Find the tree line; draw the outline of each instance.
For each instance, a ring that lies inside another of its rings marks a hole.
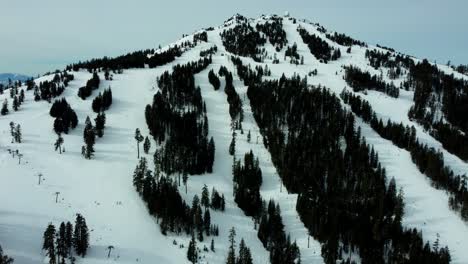
[[[345,103],[350,105],[353,112],[371,126],[381,137],[391,141],[397,146],[410,152],[412,160],[421,172],[431,179],[432,184],[435,188],[449,191],[449,207],[460,213],[463,220],[468,221],[468,185],[466,175],[455,175],[449,167],[445,166],[442,152],[419,142],[416,136],[416,130],[414,126],[410,127],[395,123],[388,119],[385,125],[381,119],[378,119],[376,114],[368,102],[360,97],[344,90],[341,94],[341,97]]]
[[[212,47],[211,47],[208,49],[200,51],[200,57],[206,57],[212,55],[214,55],[218,50],[217,46],[216,45]]]
[[[265,34],[269,41],[275,48],[277,52],[281,51],[288,41],[287,40],[286,33],[283,28],[283,19],[280,17],[270,17],[270,21],[268,21],[262,24],[257,22],[256,26],[256,30],[259,32],[263,32]]]
[[[46,80],[42,82],[37,85],[33,81],[27,82],[27,90],[34,89],[34,100],[37,101],[44,100],[50,102],[54,98],[61,95],[65,89],[68,85],[70,81],[74,80],[74,75],[65,71],[61,73],[59,72],[56,73],[51,81]]]
[[[244,155],[243,164],[234,158],[233,171],[233,179],[234,199],[240,209],[248,216],[253,217],[256,224],[258,223],[258,230],[257,234],[263,245],[270,252],[270,262],[273,264],[291,264],[300,262],[300,251],[295,242],[293,244],[285,233],[279,206],[271,199],[267,206],[260,193],[260,187],[262,183],[262,172],[259,166],[259,160],[254,155],[252,150]]]
[[[306,80],[296,76],[288,79],[283,75],[279,80],[265,81],[251,84],[247,90],[253,113],[264,139],[264,144],[271,154],[273,161],[284,184],[290,192],[298,193],[297,210],[303,222],[312,236],[322,243],[322,255],[326,263],[351,262],[348,256],[352,252],[359,254],[362,261],[366,263],[383,263],[387,261],[399,263],[423,263],[429,261],[433,263],[448,263],[451,258],[447,248],[432,250],[428,244],[424,244],[420,232],[414,229],[404,229],[401,222],[404,210],[402,192],[398,191],[393,179],[388,180],[384,169],[381,165],[376,154],[361,135],[360,129],[356,128],[353,114],[342,108],[340,100],[327,89],[320,87],[309,88]]]
[[[326,33],[326,37],[329,39],[343,46],[347,46],[349,47],[355,45],[357,45],[363,47],[367,47],[367,44],[361,41],[357,40],[354,39],[342,33],[333,32],[335,33],[333,34]]]
[[[339,48],[335,48],[330,46],[327,42],[323,40],[318,36],[314,34],[310,34],[307,30],[301,27],[298,27],[298,31],[301,37],[304,42],[309,48],[310,52],[322,63],[328,63],[328,61],[333,61],[339,59],[341,56],[341,52]]]
[[[162,234],[167,235],[169,232],[177,234],[185,233],[188,235],[194,233],[199,241],[203,241],[205,236],[219,236],[219,228],[211,222],[210,209],[217,210],[224,210],[224,196],[220,197],[218,192],[213,189],[211,201],[209,197],[209,192],[206,186],[202,189],[202,199],[195,195],[192,202],[192,206],[187,205],[179,193],[177,181],[169,177],[162,175],[157,166],[155,166],[155,171],[150,170],[146,158],[142,157],[136,167],[133,177],[133,184],[136,190],[147,206],[149,213],[158,219]]]
[[[392,83],[386,83],[381,76],[373,75],[366,71],[364,71],[357,67],[351,65],[344,67],[345,71],[344,77],[346,82],[352,87],[355,92],[358,92],[366,89],[379,91],[385,93],[390,96],[395,98],[399,98],[399,88]]]
[[[205,172],[211,173],[214,160],[215,145],[213,138],[208,138],[208,118],[206,112],[206,107],[201,95],[200,88],[195,85],[195,81],[194,74],[198,73],[207,67],[211,62],[211,57],[205,58],[195,62],[189,63],[185,65],[175,65],[172,73],[166,72],[161,75],[158,79],[158,83],[160,90],[154,96],[152,105],[147,105],[145,111],[146,120],[150,133],[159,145],[163,142],[166,143],[155,152],[155,160],[158,161],[161,170],[169,175],[178,172],[179,174],[187,173],[191,175],[204,173]]]
[[[261,55],[263,52],[260,47],[266,43],[266,39],[262,37],[258,31],[257,31],[251,26],[247,22],[243,22],[245,23],[238,24],[234,27],[226,30],[220,33],[222,40],[223,44],[228,52],[241,56],[250,57],[254,59],[255,61],[259,62],[263,59]]]
[[[415,120],[422,125],[450,152],[464,160],[468,160],[468,148],[461,143],[468,142],[468,136],[466,136],[468,129],[468,95],[468,81],[456,78],[452,75],[448,75],[438,69],[437,66],[431,64],[426,60],[423,61],[411,67],[408,79],[406,85],[414,89],[413,105],[408,114],[410,118]]]
[[[75,263],[75,258],[73,255],[74,252],[77,256],[85,257],[89,247],[89,231],[85,219],[81,214],[77,214],[74,228],[71,222],[61,222],[58,231],[52,223],[49,224],[44,233],[42,250],[44,250],[49,260],[48,264],[56,264],[69,262],[71,263]]]
[[[138,68],[144,68],[147,64],[151,69],[173,61],[178,57],[182,55],[185,50],[194,46],[195,45],[189,41],[170,47],[166,50],[157,52],[153,49],[149,49],[130,53],[113,58],[105,57],[77,63],[69,65],[65,68],[69,71],[78,71],[81,69],[86,69],[90,72],[93,72],[102,69],[110,70],[116,72],[123,70],[121,69]]]

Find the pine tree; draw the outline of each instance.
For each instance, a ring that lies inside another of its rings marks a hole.
[[[96,118],[95,119],[95,127],[96,133],[98,137],[102,137],[104,133],[105,124],[106,120],[106,117],[104,112],[99,112]]]
[[[207,167],[206,171],[209,173],[212,173],[213,169],[214,160],[215,156],[215,145],[213,137],[211,137],[211,138],[208,145],[207,152]]]
[[[58,262],[64,263],[65,259],[68,255],[69,250],[68,250],[66,242],[66,227],[64,222],[62,222],[59,228],[59,230],[56,242],[57,248],[56,246],[57,252],[57,256],[60,260],[61,257],[61,261]]]
[[[202,189],[201,204],[203,206],[206,208],[210,206],[209,191],[207,185],[205,184]]]
[[[184,170],[183,172],[183,176],[182,180],[183,178],[183,183],[185,187],[185,191],[187,194],[187,188],[188,174],[186,170]]]
[[[221,201],[221,211],[224,211],[225,209],[225,201],[224,194],[222,194]]]
[[[239,256],[238,256],[236,264],[252,264],[253,262],[250,250],[245,244],[244,240],[242,238],[239,247]]]
[[[135,139],[137,143],[137,158],[139,158],[139,145],[144,139],[140,132],[139,128],[137,128],[135,132]]]
[[[95,130],[91,123],[89,116],[88,116],[85,122],[85,127],[83,135],[84,137],[85,145],[83,150],[82,148],[82,155],[84,149],[84,157],[87,159],[91,159],[94,154],[95,134]]]
[[[210,248],[212,252],[215,252],[215,248],[214,239],[211,240]]]
[[[65,238],[65,244],[68,251],[68,253],[67,255],[71,257],[72,250],[71,250],[73,246],[73,225],[69,222],[66,223]]]
[[[229,233],[229,243],[230,243],[226,264],[236,264],[235,247],[235,239],[236,233],[234,227],[232,227]]]
[[[211,218],[209,209],[205,209],[204,216],[204,221],[203,219],[204,224],[204,228],[207,236],[211,235],[210,234],[211,222]]]
[[[18,111],[19,106],[19,102],[17,96],[14,96],[13,101],[13,102],[12,106],[14,111]]]
[[[24,102],[25,94],[24,95],[24,91],[22,88],[19,96],[19,102],[20,104]]]
[[[55,238],[56,230],[54,225],[50,223],[44,233],[43,238],[44,240],[42,249],[46,251],[46,254],[49,258],[49,263],[52,264],[56,264],[56,259],[55,242]]]
[[[247,142],[250,143],[251,141],[251,133],[249,129],[247,136]]]
[[[142,157],[139,162],[134,172],[133,179],[133,184],[139,194],[142,194],[143,192],[144,177],[146,173],[147,169],[147,162],[146,158]]]
[[[151,146],[151,143],[148,137],[147,135],[144,141],[144,145],[143,146],[145,154],[148,154]]]
[[[232,157],[235,153],[236,141],[236,134],[234,131],[233,134],[231,142],[229,148],[229,153]]]
[[[3,103],[2,108],[0,112],[1,115],[7,115],[9,113],[8,106],[8,102],[6,98]]]
[[[0,244],[0,264],[10,264],[14,262],[14,259],[8,256],[9,255],[4,255],[3,250]]]
[[[83,257],[86,255],[88,247],[89,247],[89,236],[88,229],[86,223],[86,222],[83,216],[79,214],[77,214],[75,224],[75,228],[73,236],[73,243],[75,250],[75,252],[79,255]]]
[[[197,245],[195,237],[193,231],[192,233],[192,237],[188,247],[187,254],[187,259],[192,263],[198,263],[198,256]]]
[[[22,137],[21,126],[18,124],[17,124],[14,135],[15,139],[15,140],[17,143],[21,143],[22,141]]]

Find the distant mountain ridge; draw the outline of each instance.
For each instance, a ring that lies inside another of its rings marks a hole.
[[[0,83],[7,83],[10,78],[12,81],[16,81],[19,80],[24,81],[30,78],[30,76],[25,75],[21,74],[11,73],[0,73]]]

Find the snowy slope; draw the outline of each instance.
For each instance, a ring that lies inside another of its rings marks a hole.
[[[171,63],[152,69],[131,69],[115,75],[113,81],[105,81],[101,72],[101,88],[85,101],[77,97],[77,91],[92,75],[87,72],[72,72],[75,78],[66,89],[63,95],[77,113],[80,122],[77,128],[64,136],[66,152],[61,155],[52,148],[57,136],[52,131],[53,119],[49,114],[50,104],[44,101],[34,102],[32,91],[27,91],[25,101],[17,113],[10,109],[10,115],[0,116],[0,234],[0,243],[7,254],[15,258],[16,263],[30,264],[43,262],[45,258],[42,248],[42,235],[49,221],[57,225],[62,221],[73,221],[76,213],[84,215],[91,230],[90,250],[86,259],[79,258],[78,263],[188,263],[185,252],[190,237],[170,235],[163,236],[155,219],[148,214],[144,203],[135,191],[132,182],[132,174],[138,160],[134,132],[139,127],[144,136],[149,135],[143,109],[152,99],[157,90],[156,77],[177,64],[182,64],[199,59],[199,52],[215,45],[219,48],[210,66],[196,76],[196,83],[201,89],[209,120],[209,132],[216,144],[215,162],[212,174],[188,177],[188,193],[182,185],[179,191],[189,205],[194,194],[200,194],[205,183],[210,191],[214,187],[226,196],[226,212],[211,211],[212,222],[220,226],[220,237],[215,237],[216,253],[202,252],[202,263],[224,263],[228,247],[228,232],[231,227],[236,228],[238,242],[243,237],[253,253],[254,263],[269,263],[269,255],[258,239],[253,220],[243,214],[234,201],[232,183],[232,158],[227,152],[231,139],[231,122],[226,95],[222,88],[216,92],[208,81],[207,75],[212,68],[216,73],[223,64],[233,73],[235,89],[242,99],[245,118],[243,123],[244,135],[238,135],[236,156],[251,150],[259,157],[263,176],[261,191],[263,199],[274,199],[279,202],[286,233],[297,243],[301,251],[302,263],[323,263],[320,243],[311,238],[309,247],[307,231],[295,210],[297,195],[287,193],[272,163],[270,155],[262,143],[258,127],[253,117],[246,93],[247,89],[239,79],[218,34],[236,22],[232,21],[208,32],[208,43],[203,43],[188,51]],[[376,149],[389,177],[395,177],[397,186],[403,188],[406,208],[403,222],[406,227],[415,227],[421,230],[425,240],[434,241],[439,233],[441,245],[450,247],[453,263],[468,263],[468,225],[449,209],[445,192],[433,188],[412,162],[408,152],[400,149],[381,137],[366,124],[359,122],[363,135]],[[338,95],[345,87],[351,91],[343,79],[342,66],[352,64],[373,72],[364,55],[366,48],[354,46],[350,54],[346,53],[346,48],[326,39],[316,26],[305,22],[294,23],[284,18],[283,25],[289,44],[297,43],[299,55],[304,56],[304,65],[295,65],[283,60],[285,48],[276,54],[281,63],[273,65],[269,59],[265,61],[272,72],[271,78],[296,74],[306,76],[311,70],[318,69],[318,75],[307,79],[310,84],[326,86]],[[446,164],[458,174],[468,173],[468,164],[444,150],[440,143],[407,117],[407,113],[412,104],[413,92],[400,91],[400,98],[394,99],[382,93],[370,91],[363,97],[370,102],[379,117],[416,126],[418,139],[443,151]],[[82,133],[86,116],[96,117],[91,108],[92,99],[107,86],[112,86],[113,104],[106,113],[107,120],[104,137],[96,140],[96,156],[92,161],[81,158]],[[327,64],[320,63],[310,52],[297,31],[298,25],[320,36],[332,46],[340,48],[342,57]],[[9,128],[10,120],[22,126],[24,143],[12,143]],[[20,164],[7,150],[17,150],[24,155]],[[243,62],[252,66],[266,64],[254,62],[251,58],[242,58]],[[268,17],[250,20],[251,25],[264,22]],[[270,55],[276,52],[268,42],[264,47]],[[108,259],[107,248],[110,244],[116,248]],[[246,136],[249,129],[252,134],[252,141],[247,143]],[[151,162],[155,144],[146,158]],[[38,174],[43,174],[43,182],[38,186]],[[0,102],[9,97],[6,91],[0,98]],[[55,192],[60,192],[58,204],[55,201]],[[209,239],[199,245],[209,247]],[[37,82],[54,77],[43,76]],[[178,41],[191,40],[190,35]],[[448,72],[453,70],[439,66]],[[178,247],[182,243],[186,248]]]

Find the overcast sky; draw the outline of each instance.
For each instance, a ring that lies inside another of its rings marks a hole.
[[[153,48],[160,44],[168,44],[179,38],[184,33],[190,33],[203,27],[220,25],[225,19],[236,13],[240,13],[248,17],[257,17],[262,14],[283,14],[288,10],[295,18],[304,18],[320,23],[329,29],[344,33],[372,44],[378,43],[417,57],[424,57],[444,63],[450,60],[456,64],[468,64],[468,0],[395,0],[391,1],[375,0],[328,0],[324,1],[312,0],[230,0],[193,0],[189,1],[171,0],[167,1],[153,0],[79,0],[75,1],[59,0],[0,0],[0,72],[14,72],[34,75],[58,68],[62,69],[65,65],[79,60],[107,55],[113,56],[140,49]]]

